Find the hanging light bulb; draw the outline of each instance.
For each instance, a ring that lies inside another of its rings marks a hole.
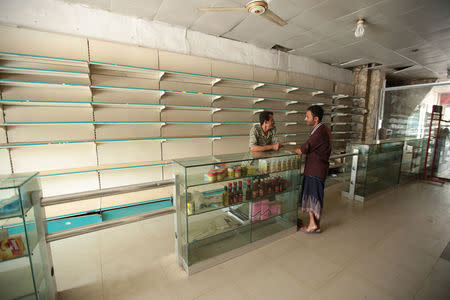
[[[363,18],[359,18],[357,22],[357,23],[355,31],[355,37],[359,38],[363,36],[364,34],[364,24],[365,20]]]

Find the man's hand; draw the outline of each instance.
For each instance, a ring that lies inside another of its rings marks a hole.
[[[302,155],[302,152],[300,148],[296,148],[291,151],[299,155]]]
[[[272,150],[277,151],[281,148],[282,148],[282,145],[279,143],[274,144],[272,146]]]

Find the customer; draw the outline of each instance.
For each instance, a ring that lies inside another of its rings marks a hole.
[[[331,134],[330,129],[321,123],[324,112],[322,108],[316,104],[307,109],[305,120],[307,125],[313,127],[309,138],[301,147],[293,150],[296,153],[306,155],[302,192],[300,196],[302,204],[302,212],[309,212],[310,220],[309,225],[300,228],[301,231],[308,233],[320,233],[320,219],[323,206],[324,188],[324,184],[328,173],[329,159],[331,152]],[[302,224],[300,218],[298,224]]]
[[[269,111],[262,111],[259,116],[259,124],[255,124],[251,129],[250,134],[250,138],[249,147],[251,151],[258,151],[279,150],[282,146],[278,141],[276,134],[275,122],[273,117],[273,113]]]

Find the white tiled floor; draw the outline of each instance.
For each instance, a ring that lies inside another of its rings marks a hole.
[[[340,197],[340,185],[333,186],[326,190],[322,234],[308,235],[300,232],[217,266],[189,277],[178,267],[174,253],[173,228],[173,216],[166,216],[51,243],[60,299],[277,299],[450,299],[450,262],[439,258],[442,251],[450,240],[450,184],[443,187],[420,182],[415,182],[388,191],[362,204]]]

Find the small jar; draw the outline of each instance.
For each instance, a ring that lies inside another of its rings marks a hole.
[[[292,167],[292,160],[293,159],[289,158],[287,160],[287,169],[291,169]]]
[[[229,167],[227,171],[228,178],[234,178],[234,169],[231,167]]]
[[[241,175],[242,170],[241,167],[237,166],[239,167],[235,167],[234,170],[234,177],[236,178],[240,178],[242,174]]]
[[[282,170],[286,170],[287,166],[286,160],[283,160],[282,165]]]
[[[278,171],[277,168],[277,162],[274,160],[272,163],[271,171],[273,172],[277,172]]]
[[[243,177],[247,177],[247,166],[243,165],[241,167],[241,176]]]
[[[216,182],[217,180],[217,171],[213,169],[211,169],[208,173],[208,182]]]
[[[217,175],[217,181],[223,181],[225,178],[225,170],[221,168],[222,169],[219,169],[216,171]]]

